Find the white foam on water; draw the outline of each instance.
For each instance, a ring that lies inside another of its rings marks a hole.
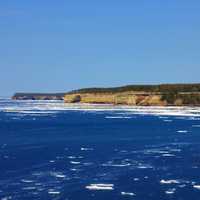
[[[170,180],[165,180],[163,179],[159,182],[162,184],[179,184],[181,182],[178,180],[172,180],[174,179]]]
[[[75,168],[71,168],[70,171],[80,171],[80,170]]]
[[[131,119],[133,117],[123,116],[107,116],[104,118],[109,119]]]
[[[177,133],[188,133],[188,131],[186,130],[178,130]]]
[[[69,159],[75,159],[77,157],[75,156],[68,156]]]
[[[80,162],[72,161],[70,161],[70,163],[75,165],[80,164]]]
[[[12,196],[9,196],[1,198],[1,200],[8,200],[12,199]]]
[[[177,107],[169,106],[164,107],[160,106],[148,106],[150,107],[142,106],[131,106],[123,105],[125,106],[118,105],[120,106],[106,104],[102,105],[103,104],[69,104],[65,103],[62,101],[36,101],[38,100],[30,101],[23,101],[7,100],[4,105],[0,107],[0,111],[6,112],[26,114],[30,115],[32,114],[39,115],[43,115],[45,114],[50,115],[61,112],[66,111],[80,111],[97,113],[98,112],[102,112],[123,111],[123,114],[129,114],[130,116],[127,117],[131,117],[131,115],[146,115],[167,116],[172,116],[195,117],[199,117],[200,115],[200,108],[198,107],[188,107],[190,106],[181,107],[175,106]],[[124,117],[123,115],[121,116]]]
[[[58,191],[52,189],[49,189],[48,192],[48,194],[54,195],[58,195],[62,192]]]
[[[177,187],[183,188],[186,187],[186,184],[182,184]]]
[[[176,189],[177,188],[173,188],[171,189],[170,189],[164,192],[167,194],[170,195],[175,193]]]
[[[176,155],[172,154],[162,154],[163,157],[174,157]]]
[[[94,164],[93,162],[87,162],[82,164],[85,166],[90,166]]]
[[[87,148],[83,147],[82,146],[81,151],[93,151],[95,149],[91,148]]]
[[[65,178],[67,176],[63,174],[64,173],[58,172],[51,172],[50,174],[55,177],[58,178]]]
[[[91,190],[114,190],[114,184],[91,184],[87,186],[86,185],[86,189]]]
[[[121,195],[130,196],[136,196],[136,194],[131,192],[121,192]]]
[[[151,153],[156,154],[168,154],[169,152],[169,151],[158,149],[147,149],[149,150],[144,150],[145,155],[146,154],[150,154],[148,153],[153,154]]]
[[[200,125],[192,125],[192,127],[199,128],[200,128]]]
[[[35,181],[26,179],[21,179],[21,182],[26,183],[33,183]]]
[[[193,185],[193,188],[200,190],[200,185]]]
[[[33,187],[29,186],[31,187],[23,187],[22,190],[35,190],[36,188],[37,187]]]
[[[124,164],[111,164],[107,163],[109,164],[102,164],[102,166],[107,167],[126,167],[132,165],[130,163]]]
[[[154,167],[148,164],[141,164],[140,162],[138,166],[136,166],[138,170],[139,169],[152,169]]]

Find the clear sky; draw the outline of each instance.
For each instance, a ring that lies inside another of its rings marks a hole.
[[[60,92],[83,87],[106,86],[114,86],[131,84],[200,82],[200,0],[18,0],[14,1],[8,0],[4,1],[0,0],[0,95],[11,95],[15,92]]]

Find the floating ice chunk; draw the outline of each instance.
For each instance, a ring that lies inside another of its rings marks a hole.
[[[121,195],[134,196],[136,196],[136,194],[129,192],[121,192]]]
[[[161,180],[160,183],[163,184],[179,184],[181,182],[177,180]]]
[[[114,188],[114,185],[112,184],[91,184],[88,186],[86,186],[86,189],[91,190],[114,190],[113,186]]]

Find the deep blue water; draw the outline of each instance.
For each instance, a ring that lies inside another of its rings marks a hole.
[[[58,200],[124,200],[128,199],[143,200],[192,200],[200,200],[200,118],[196,116],[176,116],[144,114],[140,114],[126,110],[77,110],[63,109],[63,104],[59,108],[59,103],[53,108],[54,103],[22,102],[0,100],[0,200],[10,199],[19,200],[34,200],[38,199],[47,200],[53,199]]]

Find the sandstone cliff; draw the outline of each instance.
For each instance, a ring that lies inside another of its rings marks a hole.
[[[110,104],[121,105],[119,104],[126,105],[135,105],[146,106],[150,105],[155,106],[162,106],[167,104],[165,100],[162,100],[162,96],[158,94],[142,93],[126,92],[122,93],[124,92],[120,93],[114,93],[116,94],[108,93],[85,93],[67,94],[65,95],[64,100],[66,103],[79,103],[77,102],[84,103],[89,103],[96,104],[94,103],[101,104]]]

